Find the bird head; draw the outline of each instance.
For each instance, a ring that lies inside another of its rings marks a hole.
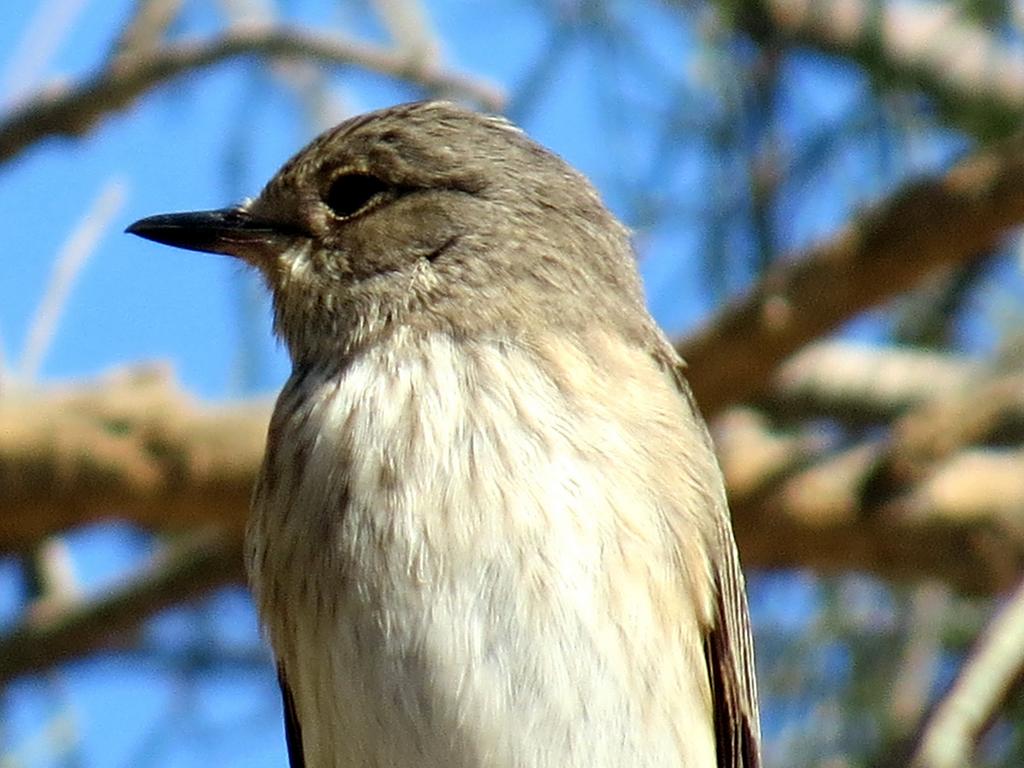
[[[592,186],[570,166],[502,118],[478,114],[446,102],[418,102],[360,115],[319,136],[279,169],[258,197],[234,208],[152,216],[133,223],[127,231],[151,240],[187,249],[233,255],[259,270],[273,294],[276,329],[296,361],[337,358],[400,328],[458,334],[520,334],[548,324],[567,332],[601,321],[626,322],[643,304],[627,232],[607,210]]]

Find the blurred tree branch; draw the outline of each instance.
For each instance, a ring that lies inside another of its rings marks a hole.
[[[983,594],[1001,591],[1015,582],[1024,567],[1024,540],[1019,529],[1024,502],[1024,451],[1001,452],[989,449],[967,449],[936,465],[911,489],[885,497],[870,492],[870,481],[887,448],[884,442],[868,442],[834,453],[816,453],[791,437],[749,431],[737,436],[724,431],[718,451],[725,472],[738,544],[746,566],[765,568],[809,568],[821,573],[867,572],[896,581],[938,579],[961,592]]]
[[[723,12],[735,25],[756,40],[793,47],[805,47],[850,60],[864,69],[880,89],[900,88],[922,92],[932,98],[946,119],[981,140],[999,139],[1019,129],[1024,119],[1024,61],[1018,52],[999,42],[999,36],[960,16],[956,5],[901,2],[881,4],[863,0],[731,0],[722,4]]]
[[[782,363],[773,376],[769,391],[757,404],[776,419],[797,423],[810,418],[831,418],[853,425],[886,424],[912,407],[934,400],[953,396],[964,391],[981,377],[983,365],[955,354],[926,351],[907,346],[889,347],[846,341],[813,342]]]
[[[79,136],[89,131],[103,118],[129,107],[136,100],[163,83],[237,57],[297,58],[318,61],[325,64],[359,66],[412,83],[434,94],[466,98],[488,109],[500,110],[504,97],[497,88],[478,79],[449,72],[421,59],[409,57],[405,52],[311,31],[284,27],[252,25],[231,30],[212,40],[174,42],[157,49],[136,51],[135,55],[115,55],[102,69],[80,82],[69,86],[55,85],[27,98],[0,119],[0,162],[8,161],[43,138],[51,136]]]
[[[0,435],[0,496],[7,500],[0,522],[0,550],[19,550],[80,524],[116,516],[158,531],[187,532],[136,574],[104,596],[53,602],[28,611],[20,624],[0,639],[0,681],[106,646],[158,610],[198,596],[218,585],[241,580],[241,534],[261,453],[269,405],[267,401],[201,407],[178,392],[167,370],[141,369],[84,385],[0,399],[0,421],[13,428]],[[1024,560],[1024,536],[1007,534],[1024,505],[1024,451],[967,450],[924,471],[917,486],[890,498],[866,500],[863,492],[886,447],[870,442],[833,455],[819,442],[772,433],[760,417],[733,410],[721,420],[718,440],[743,558],[748,567],[809,567],[825,572],[857,570],[897,579],[940,579],[959,591],[996,592],[1018,577]]]
[[[948,460],[956,453],[966,447],[1012,436],[1019,440],[1024,421],[1024,371],[995,372],[971,386],[945,398],[934,398],[896,420],[890,429],[887,449],[879,458],[865,493],[880,496],[889,496],[909,488],[923,478],[935,464]]]
[[[202,408],[179,392],[165,370],[139,369],[87,385],[52,391],[8,392],[0,401],[0,495],[5,501],[0,521],[0,551],[26,550],[41,538],[92,521],[126,518],[152,530],[179,531],[213,523],[241,532],[256,471],[262,455],[270,402],[254,402]]]
[[[958,768],[969,765],[976,744],[1007,698],[1024,676],[1024,583],[1021,583],[998,612],[967,657],[949,688],[924,723],[913,758],[908,764],[913,768]]]
[[[135,6],[131,17],[121,29],[114,44],[112,55],[114,59],[123,58],[127,60],[137,57],[157,48],[171,25],[180,13],[183,0],[135,0]]]
[[[920,466],[915,485],[895,487],[884,497],[868,483],[892,448],[876,441],[833,454],[825,447],[726,421],[720,432],[720,453],[734,507],[737,534],[747,566],[803,566],[828,571],[857,570],[900,579],[939,578],[962,591],[988,593],[1005,587],[1024,564],[1024,538],[1007,535],[1024,504],[1024,453],[978,449],[932,452],[936,462]],[[202,407],[179,394],[169,376],[144,372],[74,389],[6,398],[0,402],[0,421],[10,426],[0,438],[0,495],[7,501],[0,522],[0,550],[21,551],[42,538],[88,522],[119,517],[155,531],[186,531],[201,525],[215,525],[239,539],[247,515],[250,493],[260,461],[269,406],[266,401]]]
[[[920,281],[953,264],[964,263],[987,251],[1012,227],[1024,221],[1024,137],[1017,136],[966,158],[943,176],[908,184],[824,243],[768,268],[748,295],[726,306],[702,328],[676,345],[689,367],[689,377],[697,399],[706,414],[714,415],[727,405],[760,396],[780,363],[810,341],[830,331],[863,310],[905,292]]]
[[[0,684],[19,676],[44,670],[62,662],[116,644],[124,645],[129,635],[146,619],[160,610],[196,598],[228,581],[242,581],[240,542],[238,536],[230,536],[215,528],[200,527],[174,540],[151,557],[143,567],[112,588],[97,596],[72,595],[60,601],[50,600],[28,608],[19,623],[0,637]]]

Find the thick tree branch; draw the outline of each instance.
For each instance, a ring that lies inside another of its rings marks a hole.
[[[899,581],[937,579],[964,593],[988,594],[1005,590],[1017,580],[1024,567],[1024,451],[966,450],[937,466],[912,489],[890,497],[879,497],[870,492],[870,482],[889,445],[884,441],[865,443],[833,455],[812,439],[774,434],[755,416],[731,411],[716,432],[719,456],[726,479],[736,535],[745,566],[763,568],[809,568],[823,573],[864,572]]]
[[[898,87],[918,90],[930,96],[947,119],[983,140],[992,140],[1018,130],[1024,118],[1024,61],[1017,53],[1000,43],[998,36],[957,16],[960,7],[949,4],[926,4],[903,2],[880,4],[864,0],[739,0],[726,11],[739,28],[759,40],[769,40],[776,44],[803,46],[851,60],[863,68],[880,88]]]
[[[926,402],[945,399],[964,392],[982,377],[983,365],[964,357],[904,347],[883,347],[862,343],[830,340],[812,343],[783,363],[772,378],[769,393],[757,404],[774,417],[796,422],[809,418],[831,418],[853,424],[884,424]]]
[[[87,519],[121,517],[166,530],[189,529],[143,569],[103,596],[43,602],[0,641],[0,682],[109,645],[157,611],[241,578],[240,536],[268,409],[267,403],[222,409],[199,408],[173,391],[166,376],[151,372],[113,377],[101,386],[37,398],[19,398],[20,405],[1,412],[6,424],[21,411],[46,414],[42,420],[69,437],[56,452],[43,450],[47,443],[0,443],[0,497],[13,500],[0,519],[0,546],[25,545]],[[736,410],[720,423],[719,445],[744,563],[749,567],[808,567],[827,572],[858,570],[898,579],[937,578],[964,592],[997,592],[1019,577],[1024,559],[1024,452],[964,451],[935,469],[911,492],[884,502],[865,502],[863,488],[884,446],[866,444],[835,457],[821,458],[821,441],[771,434],[753,412]],[[38,464],[53,463],[46,476],[61,477],[59,494],[16,481],[23,447]],[[214,486],[210,473],[227,472],[240,478],[224,484],[235,491],[218,495],[219,504],[198,503],[203,488]],[[119,436],[119,450],[101,445],[97,459],[88,462],[89,440],[96,440],[96,427],[83,428],[83,423],[100,424],[99,431]],[[166,462],[152,454],[152,446],[179,444],[174,452],[194,459]],[[244,463],[230,469],[217,456],[239,449]],[[180,444],[183,427],[192,435],[186,451]]]
[[[45,537],[93,521],[121,518],[154,530],[183,531],[210,524],[241,532],[255,475],[262,456],[269,405],[266,401],[220,407],[201,407],[180,393],[166,371],[149,369],[115,375],[92,386],[35,394],[8,392],[0,400],[0,498],[4,499],[0,521],[0,551],[26,550]]]
[[[435,94],[466,98],[492,110],[499,110],[504,98],[498,89],[477,79],[448,72],[416,58],[409,58],[404,52],[300,29],[250,26],[233,30],[214,40],[177,42],[158,49],[138,51],[135,56],[117,56],[103,69],[84,81],[70,86],[55,86],[21,104],[0,120],[0,162],[8,160],[46,136],[79,136],[90,130],[102,119],[129,106],[148,91],[175,78],[242,56],[305,59],[338,66],[358,66],[407,81]]]
[[[887,447],[881,456],[865,492],[877,496],[890,496],[910,488],[928,474],[933,466],[951,457],[965,447],[995,440],[1018,442],[1024,428],[1024,373],[1016,370],[977,380],[974,385],[943,398],[937,398],[915,409],[895,422],[891,429]]]
[[[822,573],[863,572],[898,581],[937,579],[964,593],[987,594],[1005,590],[1017,581],[1024,569],[1024,451],[965,450],[938,465],[911,490],[882,499],[869,491],[871,477],[886,451],[885,443],[866,443],[834,455],[816,457],[809,448],[769,434],[754,439],[725,435],[719,441],[719,452],[726,477],[738,545],[745,565],[760,568],[809,568]],[[762,474],[759,483],[746,467],[759,460]],[[774,463],[762,445],[776,443]]]
[[[747,297],[730,303],[702,329],[678,343],[677,348],[689,364],[688,376],[695,394],[706,414],[712,415],[731,404],[762,395],[778,365],[805,344],[830,331],[863,310],[908,290],[922,279],[950,265],[967,261],[990,248],[1012,227],[1024,220],[1024,137],[1019,136],[967,158],[941,178],[911,184],[823,244],[768,270]]]
[[[158,531],[182,531],[213,524],[238,538],[247,515],[250,493],[261,456],[269,403],[203,408],[176,392],[167,375],[148,374],[116,377],[97,387],[0,399],[0,497],[5,500],[0,521],[0,551],[25,550],[44,537],[84,523],[117,517]],[[862,446],[835,457],[821,458],[822,443],[774,436],[759,430],[755,421],[744,429],[726,423],[719,445],[745,564],[749,567],[809,567],[826,571],[856,570],[899,579],[938,578],[960,590],[984,593],[1000,590],[1018,577],[1024,558],[1024,537],[1019,536],[1024,506],[1024,453],[984,450],[960,451],[929,470],[914,487],[881,499],[866,493],[866,485],[887,447],[880,443]]]
[[[997,372],[986,378],[974,374],[971,382],[925,402],[898,419],[885,437],[832,455],[808,442],[773,435],[756,419],[737,420],[735,413],[723,420],[719,446],[742,551],[763,548],[763,558],[782,558],[804,549],[796,561],[778,564],[810,566],[819,570],[863,568],[856,563],[871,562],[873,572],[892,579],[919,578],[930,574],[969,592],[999,590],[1018,579],[1024,563],[1024,450],[1000,451],[969,448],[1011,431],[1019,438],[1024,410],[1024,374]],[[753,530],[759,534],[746,544],[744,538]],[[746,514],[755,518],[746,526],[740,522]]]
[[[240,578],[240,532],[260,455],[269,403],[263,402],[219,408],[198,406],[176,390],[166,369],[143,369],[114,375],[94,385],[28,396],[11,394],[0,402],[0,422],[13,427],[0,438],[0,495],[9,501],[0,520],[0,548],[27,548],[45,537],[86,521],[118,516],[159,530],[190,530],[142,570],[104,596],[41,602],[15,629],[0,640],[0,682],[106,646],[131,631],[154,612]],[[874,498],[867,489],[873,472],[894,448],[888,442],[864,445],[836,456],[823,456],[829,445],[818,439],[772,434],[754,411],[736,409],[719,422],[719,449],[733,506],[738,540],[747,566],[811,567],[823,571],[859,570],[897,579],[938,578],[965,592],[996,592],[1019,575],[1024,558],[1021,511],[1024,507],[1024,453],[962,452],[959,439],[926,454],[947,461],[936,468],[920,465],[919,485],[886,499]],[[933,402],[904,418],[904,422],[937,407]],[[986,431],[972,428],[957,433],[966,437]]]

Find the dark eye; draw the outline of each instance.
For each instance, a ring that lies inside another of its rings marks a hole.
[[[359,173],[350,173],[341,175],[335,178],[324,197],[324,202],[338,217],[345,218],[353,216],[365,208],[379,195],[387,191],[388,185],[381,180],[371,175]]]

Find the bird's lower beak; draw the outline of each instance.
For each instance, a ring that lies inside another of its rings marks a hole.
[[[253,262],[268,252],[280,251],[283,240],[289,236],[280,227],[255,218],[242,208],[228,208],[215,210],[155,215],[138,220],[129,226],[125,231],[152,241],[194,251],[228,254]]]

